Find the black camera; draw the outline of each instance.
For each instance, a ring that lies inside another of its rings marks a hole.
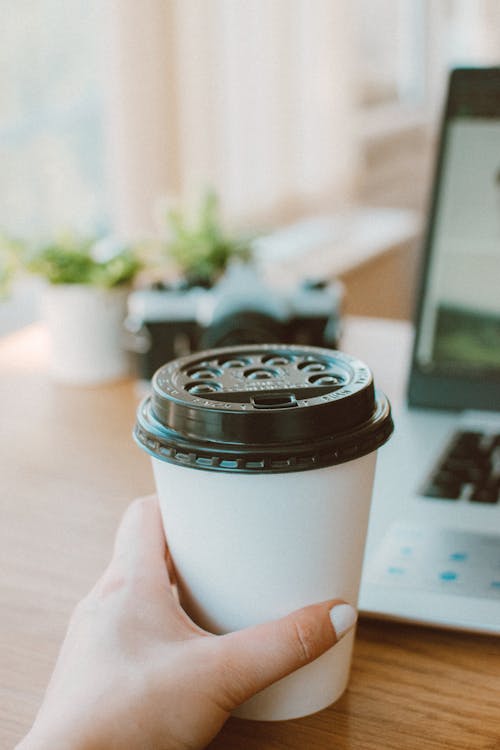
[[[135,353],[137,374],[142,379],[149,379],[159,367],[169,360],[200,350],[241,344],[262,343],[291,343],[336,348],[340,334],[340,311],[344,287],[338,282],[306,281],[290,292],[270,288],[263,283],[252,265],[235,265],[211,288],[193,285],[156,286],[132,292],[129,297],[126,327],[128,332],[129,348]]]

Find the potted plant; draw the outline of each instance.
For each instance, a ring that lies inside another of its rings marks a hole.
[[[198,215],[193,219],[180,210],[169,208],[166,217],[166,234],[165,243],[166,253],[176,266],[178,271],[189,286],[212,286],[226,270],[229,263],[235,260],[246,261],[251,260],[251,249],[248,238],[228,234],[222,227],[217,196],[212,189],[204,193]]]
[[[51,241],[34,246],[17,241],[3,244],[10,246],[10,258],[15,258],[19,266],[45,279],[46,284],[42,293],[42,313],[48,327],[51,345],[50,371],[57,381],[74,384],[97,384],[122,377],[128,373],[128,358],[123,346],[123,323],[126,313],[126,301],[131,282],[141,268],[141,262],[136,251],[110,238],[99,239],[67,234]],[[11,269],[12,263],[4,262],[5,268]]]

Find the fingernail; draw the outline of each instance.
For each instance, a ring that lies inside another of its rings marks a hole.
[[[352,606],[346,603],[342,603],[334,606],[330,611],[330,618],[338,639],[339,640],[353,627],[357,619],[357,612]]]

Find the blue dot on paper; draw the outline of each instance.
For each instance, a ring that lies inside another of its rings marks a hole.
[[[467,553],[463,552],[455,552],[451,554],[450,553],[449,559],[455,561],[463,561],[467,560],[468,556]]]
[[[490,585],[492,587],[500,589],[500,580],[493,580]]]
[[[409,556],[411,555],[413,551],[412,547],[408,546],[403,546],[400,551],[403,556]]]
[[[456,572],[452,571],[443,571],[439,576],[441,580],[445,581],[449,581],[456,580],[458,576]]]
[[[392,566],[391,565],[388,569],[388,573],[394,575],[401,575],[405,573],[405,569],[400,567]]]

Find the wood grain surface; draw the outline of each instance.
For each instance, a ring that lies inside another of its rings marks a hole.
[[[0,341],[0,459],[1,463],[0,614],[0,749],[12,748],[28,729],[37,710],[73,606],[91,586],[107,561],[118,519],[132,498],[152,492],[153,482],[148,459],[132,442],[131,436],[138,396],[132,380],[97,388],[59,387],[47,375],[47,343],[43,328],[35,326]],[[289,722],[263,723],[231,719],[210,746],[211,750],[326,750],[482,750],[500,748],[500,642],[494,638],[361,619],[358,627],[351,682],[346,694],[333,706],[311,717]],[[396,400],[400,398],[411,334],[409,325],[354,318],[347,323],[343,348],[364,358],[374,369],[377,382]]]

